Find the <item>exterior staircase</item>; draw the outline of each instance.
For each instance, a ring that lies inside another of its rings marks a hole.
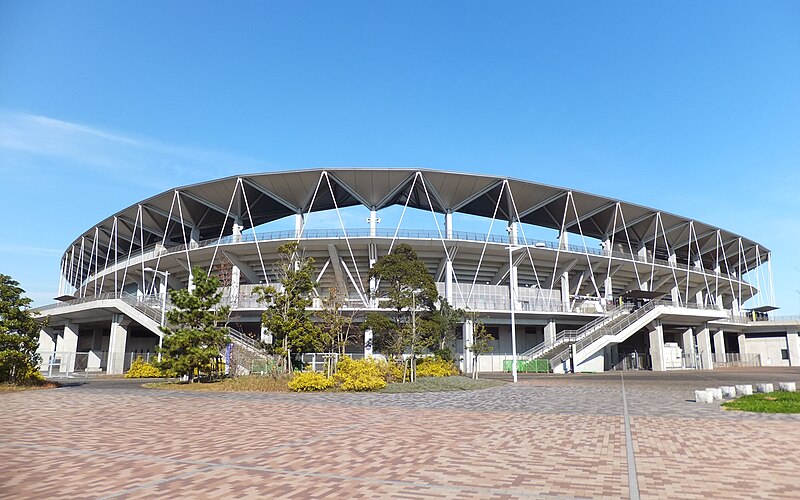
[[[631,310],[631,306],[623,306],[611,310],[604,315],[596,319],[577,330],[565,330],[557,333],[554,339],[545,341],[524,352],[520,356],[521,359],[531,360],[538,359],[550,359],[577,341],[591,334],[599,329],[604,328],[618,319],[628,314]]]

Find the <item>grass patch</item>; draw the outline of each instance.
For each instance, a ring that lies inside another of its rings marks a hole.
[[[39,383],[31,384],[18,384],[0,383],[0,393],[9,392],[17,392],[33,390],[47,389],[51,389],[59,387],[58,383],[47,381]]]
[[[173,381],[167,382],[157,382],[142,384],[148,388],[170,390],[192,391],[215,392],[289,392],[288,383],[290,376],[273,377],[269,376],[251,375],[232,378],[228,378],[217,381],[193,383],[192,384]]]
[[[419,377],[415,383],[389,383],[386,388],[380,391],[384,393],[410,393],[433,392],[458,391],[481,389],[502,385],[506,383],[498,380],[487,380],[483,379],[475,380],[462,376],[452,376],[448,377]]]
[[[723,403],[722,406],[727,409],[732,410],[767,413],[800,413],[800,392],[790,392],[779,391],[763,394],[755,394],[741,397],[729,402]]]

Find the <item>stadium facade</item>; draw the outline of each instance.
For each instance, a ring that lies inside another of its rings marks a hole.
[[[123,209],[91,227],[68,246],[62,257],[58,302],[38,309],[51,318],[39,338],[44,368],[68,374],[77,370],[123,373],[135,355],[153,353],[159,341],[168,290],[192,287],[190,268],[197,266],[223,273],[224,303],[232,307],[234,341],[246,344],[259,332],[263,308],[252,291],[258,284],[276,284],[277,247],[293,240],[315,261],[318,283],[312,310],[318,310],[331,287],[347,291],[347,311],[358,315],[381,308],[380,284],[368,278],[370,266],[400,243],[410,244],[426,264],[441,293],[451,304],[477,313],[495,339],[493,354],[479,357],[477,368],[468,352],[473,325],[465,320],[454,346],[461,356],[464,371],[508,369],[513,355],[522,360],[546,359],[554,372],[642,368],[659,370],[745,365],[800,365],[799,320],[769,318],[774,306],[770,249],[746,237],[696,220],[602,196],[510,178],[430,170],[378,169],[318,169],[236,176],[173,189]],[[344,213],[360,206],[366,217],[348,225]],[[333,222],[330,228],[309,228],[315,216]],[[382,211],[391,211],[398,224],[379,224]],[[369,331],[364,344],[353,349],[370,354]]]

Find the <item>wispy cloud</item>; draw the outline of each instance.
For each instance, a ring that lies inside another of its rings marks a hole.
[[[0,253],[6,253],[30,255],[56,256],[61,254],[63,250],[48,248],[29,246],[10,245],[0,244]]]
[[[129,182],[147,186],[160,186],[197,180],[243,172],[269,169],[273,166],[260,161],[205,149],[172,145],[155,140],[37,115],[16,112],[0,111],[0,172],[7,176],[23,178],[35,175],[37,170],[52,169],[54,164],[78,172],[84,171],[100,172],[126,178]]]

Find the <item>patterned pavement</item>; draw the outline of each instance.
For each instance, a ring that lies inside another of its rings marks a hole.
[[[620,373],[594,375],[522,376],[519,383],[485,390],[434,394],[226,394],[145,390],[128,380],[92,380],[82,385],[52,390],[0,394],[0,498],[332,498],[630,498]],[[724,412],[718,405],[692,403],[694,389],[737,383],[800,381],[800,368],[658,373],[624,373],[638,489],[642,498],[800,498],[800,415],[764,415]]]

